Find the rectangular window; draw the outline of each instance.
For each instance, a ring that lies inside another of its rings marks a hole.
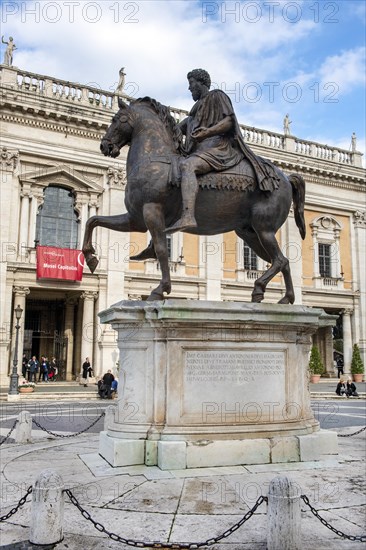
[[[332,277],[331,270],[331,246],[332,245],[328,244],[318,243],[319,251],[319,272],[321,277]]]
[[[258,257],[257,256],[251,248],[245,243],[244,244],[244,269],[247,270],[257,270],[257,261]]]

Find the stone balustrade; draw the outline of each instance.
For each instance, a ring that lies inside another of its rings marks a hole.
[[[20,91],[31,92],[49,98],[72,102],[76,104],[81,104],[109,110],[113,110],[117,109],[117,96],[111,91],[105,91],[93,86],[84,85],[50,77],[23,71],[17,70],[17,87]]]
[[[101,110],[115,112],[118,108],[118,96],[115,91],[106,91],[92,85],[87,85],[71,82],[56,78],[37,74],[2,65],[0,69],[0,84],[20,91],[37,95],[42,97],[55,99],[73,104],[93,107]],[[245,142],[251,145],[273,149],[279,151],[285,151],[312,158],[350,166],[362,167],[362,153],[357,151],[353,152],[339,148],[300,139],[291,135],[286,135],[240,124],[240,129]],[[171,115],[178,123],[188,115],[187,111],[169,106]],[[122,93],[121,97],[128,103],[135,98]]]
[[[338,148],[298,139],[296,137],[295,142],[295,151],[300,154],[310,156],[316,158],[330,161],[343,164],[352,164],[352,160],[353,154],[349,151]]]

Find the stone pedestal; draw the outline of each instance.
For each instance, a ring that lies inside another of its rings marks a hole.
[[[181,300],[173,300],[161,302],[139,302],[123,301],[99,314],[102,322],[111,324],[117,332],[120,355],[120,371],[118,404],[106,430],[100,434],[100,454],[113,466],[136,464],[158,465],[162,469],[175,469],[216,466],[318,460],[323,454],[337,454],[337,437],[335,433],[321,430],[311,411],[308,372],[308,361],[312,335],[319,327],[333,324],[334,319],[319,309],[285,305]]]

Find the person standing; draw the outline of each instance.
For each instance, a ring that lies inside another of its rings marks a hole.
[[[90,361],[88,356],[86,359],[83,364],[82,367],[82,377],[84,381],[84,387],[87,387],[88,383],[88,377],[91,376],[92,372]]]
[[[22,375],[25,380],[27,376],[27,368],[29,360],[28,359],[26,355],[27,354],[23,354],[22,361]]]
[[[36,357],[37,356],[32,356],[32,358],[29,362],[29,380],[30,382],[34,381],[36,384],[36,379],[37,373],[39,370],[39,366],[40,366],[39,362]]]
[[[45,358],[44,356],[41,356],[39,368],[38,378],[38,382],[44,381],[43,380],[43,366]]]
[[[41,366],[42,373],[43,379],[44,382],[48,382],[49,365],[47,357],[43,357],[43,360]]]
[[[340,356],[339,355],[336,361],[337,361],[337,375],[339,379],[341,375],[344,375],[344,365],[343,358]]]

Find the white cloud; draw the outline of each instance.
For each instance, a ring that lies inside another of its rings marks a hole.
[[[365,58],[366,48],[364,47],[357,48],[345,51],[337,55],[327,57],[320,68],[319,73],[323,85],[331,82],[336,83],[342,93],[347,93],[361,85],[365,86]]]

